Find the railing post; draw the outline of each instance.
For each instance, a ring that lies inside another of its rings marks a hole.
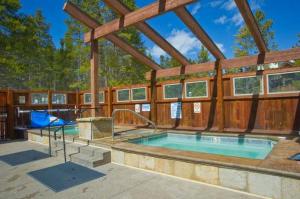
[[[150,119],[152,121],[155,123],[157,123],[157,109],[156,98],[157,94],[156,81],[156,70],[152,70],[151,75],[151,95],[150,102],[151,106]]]
[[[14,103],[13,90],[9,89],[8,88],[7,97],[7,122],[8,124],[7,129],[8,137],[11,139],[15,139],[16,137],[14,130],[14,119],[15,115],[14,108]]]

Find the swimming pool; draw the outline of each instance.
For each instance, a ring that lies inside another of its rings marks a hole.
[[[71,126],[66,126],[64,127],[64,131],[65,135],[77,135],[79,134],[79,130],[77,125],[69,125]],[[55,127],[51,128],[51,131],[55,131],[57,128],[58,127]],[[60,135],[62,132],[61,128],[58,132]]]
[[[200,135],[190,135],[171,133],[167,133],[155,136],[134,139],[129,141],[131,143],[142,145],[167,148],[181,150],[198,152],[238,157],[256,159],[265,159],[268,154],[270,153],[276,142],[268,139],[250,138],[229,136],[222,136]]]

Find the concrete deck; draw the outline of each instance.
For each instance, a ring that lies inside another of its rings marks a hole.
[[[45,146],[25,141],[18,141],[7,143],[0,143],[0,198],[20,198],[24,199],[41,198],[128,198],[132,199],[163,198],[163,199],[174,198],[190,199],[195,198],[199,199],[204,198],[220,198],[224,199],[228,198],[233,199],[237,198],[246,199],[254,199],[259,197],[241,192],[231,191],[233,190],[193,182],[158,174],[113,164],[109,164],[93,169],[88,169],[69,164],[63,164],[62,158],[47,157],[47,155],[40,153]]]

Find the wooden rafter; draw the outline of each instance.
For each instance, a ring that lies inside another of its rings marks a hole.
[[[121,17],[96,28],[95,29],[95,39],[103,37],[111,33],[116,32],[124,28],[146,20],[159,15],[190,3],[194,2],[196,0],[159,0],[159,1],[129,13]]]
[[[258,25],[252,12],[249,5],[247,0],[235,0],[235,2],[246,24],[249,30],[253,37],[258,48],[260,53],[263,54],[267,52],[268,50],[268,49],[262,35]]]
[[[289,50],[279,51],[267,52],[263,58],[259,55],[251,56],[246,56],[232,59],[228,59],[220,60],[220,63],[223,69],[237,68],[239,67],[256,65],[261,64],[268,64],[276,62],[280,62],[298,59],[300,59],[300,48],[294,48]],[[213,71],[215,68],[215,62],[208,62],[206,63],[189,65],[185,66],[185,74],[192,74],[200,72],[204,72]],[[158,78],[175,76],[179,76],[181,73],[181,67],[176,67],[174,68],[162,69],[157,71],[156,76]],[[146,74],[146,79],[150,80],[150,72],[149,72],[147,73]]]
[[[183,65],[188,65],[189,61],[175,48],[158,33],[145,22],[140,22],[135,25],[135,27],[136,27],[153,41],[170,55],[180,62]],[[104,0],[104,2],[118,13],[122,15],[126,15],[132,11],[119,0]],[[87,39],[91,38],[88,35]]]
[[[155,70],[161,69],[161,67],[156,63],[136,49],[128,44],[128,43],[121,38],[114,34],[110,34],[105,37],[107,39],[126,52],[130,54],[139,61],[144,64],[145,64]],[[95,28],[100,26],[101,24],[97,21],[84,12],[82,10],[72,3],[68,1],[65,5],[64,4],[63,10],[70,14],[71,16],[79,21],[91,29],[95,29]]]
[[[215,58],[220,59],[225,59],[225,57],[221,51],[217,46],[212,40],[209,36],[199,24],[196,20],[189,12],[185,7],[180,7],[175,10],[175,12],[177,15],[197,37],[201,42]]]

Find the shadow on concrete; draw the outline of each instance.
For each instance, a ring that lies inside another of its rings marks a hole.
[[[65,190],[73,187],[96,179],[105,176],[105,174],[99,172],[82,166],[71,162],[66,162],[68,163],[61,164],[46,168],[30,172],[27,174],[36,180],[43,184],[52,190],[56,192],[64,191]]]
[[[0,160],[12,166],[20,165],[23,164],[39,160],[44,159],[49,157],[49,155],[45,153],[39,151],[33,150],[25,150],[27,151],[23,151],[6,155],[0,156]]]

